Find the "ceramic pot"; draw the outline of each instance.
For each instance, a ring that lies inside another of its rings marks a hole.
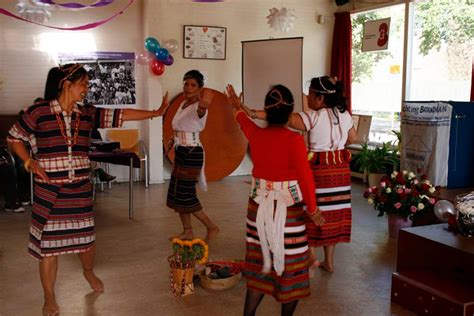
[[[398,215],[394,214],[389,214],[388,217],[388,224],[389,236],[393,238],[398,238],[399,231],[401,228],[405,228],[412,227],[413,223],[411,219],[402,217]]]

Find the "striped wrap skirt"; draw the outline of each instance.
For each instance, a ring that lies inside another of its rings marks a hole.
[[[350,242],[351,236],[352,217],[351,206],[351,178],[349,165],[352,154],[346,149],[328,152],[316,152],[310,153],[310,163],[312,170],[316,187],[316,193],[317,205],[323,213],[325,223],[321,226],[316,226],[308,217],[306,221],[309,245],[312,247],[318,247],[337,244],[343,242]]]
[[[259,205],[250,197],[248,206],[246,236],[246,255],[243,273],[247,280],[247,288],[254,291],[273,296],[279,303],[286,303],[306,297],[310,296],[308,266],[308,247],[305,224],[305,213],[302,202],[288,207],[284,231],[284,271],[279,277],[273,268],[269,273],[263,273],[263,257],[257,230],[256,220]]]
[[[95,239],[94,218],[92,194],[92,185],[89,179],[85,179],[76,182],[59,185],[42,183],[35,183],[34,205],[33,205],[29,239],[29,253],[35,258],[40,260],[44,257],[66,254],[86,252],[90,250],[94,243]]]
[[[204,161],[204,154],[202,146],[194,146],[190,147],[186,146],[177,146],[175,149],[175,154],[174,163],[167,195],[167,206],[173,209],[177,212],[184,213],[190,213],[202,210],[201,204],[197,196],[196,187]]]

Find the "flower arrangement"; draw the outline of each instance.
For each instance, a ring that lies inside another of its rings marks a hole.
[[[364,193],[364,197],[367,199],[368,203],[374,206],[375,210],[379,211],[378,217],[386,214],[394,214],[406,218],[412,219],[419,216],[429,210],[434,210],[432,209],[437,200],[429,195],[440,189],[432,185],[428,179],[423,175],[419,178],[412,172],[404,170],[400,172],[395,171],[389,176],[382,177],[378,186],[369,187]]]
[[[208,256],[208,247],[207,243],[200,239],[182,240],[177,238],[173,238],[171,242],[172,243],[173,255],[169,257],[170,264],[173,268],[184,269],[193,267],[197,264],[203,264],[207,262]]]

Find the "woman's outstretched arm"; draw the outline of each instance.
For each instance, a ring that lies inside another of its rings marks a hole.
[[[154,117],[163,116],[166,112],[169,106],[168,97],[168,92],[166,92],[162,99],[161,107],[156,110],[144,110],[130,109],[128,108],[123,110],[123,120],[126,121],[142,120],[149,119]]]

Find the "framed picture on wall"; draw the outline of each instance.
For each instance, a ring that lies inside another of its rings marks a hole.
[[[226,28],[222,27],[204,26],[185,25],[183,34],[184,38],[183,43],[183,58],[203,59],[226,60]]]
[[[104,107],[111,108],[130,107],[134,107],[136,103],[135,70],[135,54],[132,52],[86,52],[82,53],[60,53],[58,57],[60,65],[71,63],[78,63],[82,65],[88,73],[89,79],[89,87],[87,95],[83,102]]]

